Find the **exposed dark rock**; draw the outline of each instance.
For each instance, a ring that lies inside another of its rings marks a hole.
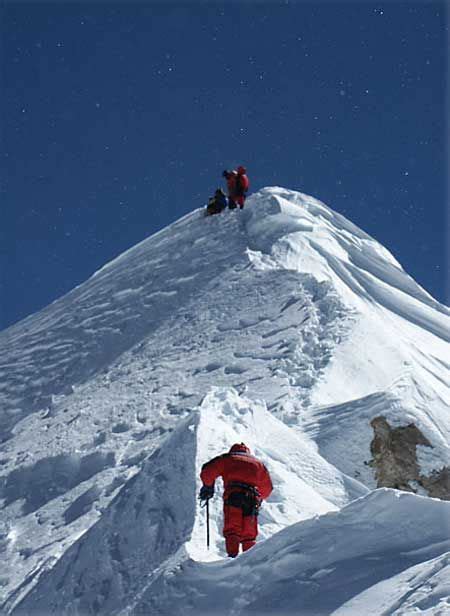
[[[421,479],[423,487],[427,490],[429,496],[445,500],[450,500],[450,469],[447,467],[444,468],[431,474],[429,477],[422,476]]]
[[[385,417],[379,416],[370,421],[374,432],[374,438],[371,443],[371,451],[373,458],[369,463],[375,470],[375,477],[377,481],[377,487],[388,487],[406,491],[415,492],[421,487],[429,496],[446,500],[450,500],[450,469],[445,467],[439,471],[435,471],[428,477],[421,474],[417,460],[416,449],[417,445],[432,447],[430,443],[418,428],[412,423],[408,425],[395,428],[391,427]]]

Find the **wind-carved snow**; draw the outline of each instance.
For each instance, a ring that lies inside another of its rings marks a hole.
[[[276,477],[274,494],[261,512],[261,548],[267,557],[282,528],[310,523],[305,518],[337,510],[376,485],[370,463],[371,419],[382,414],[393,427],[415,423],[433,447],[416,451],[423,471],[449,464],[449,310],[436,302],[407,275],[389,252],[357,227],[312,197],[280,188],[269,188],[249,197],[245,209],[206,218],[197,210],[131,249],[98,271],[91,279],[44,310],[1,333],[2,359],[0,367],[0,593],[5,611],[35,603],[45,612],[51,609],[46,597],[54,596],[56,614],[73,613],[73,606],[87,606],[95,612],[112,614],[112,607],[131,613],[154,592],[153,608],[172,596],[175,612],[185,587],[176,588],[178,573],[187,564],[188,577],[200,594],[190,598],[189,609],[202,609],[202,592],[208,611],[215,581],[251,556],[256,578],[265,572],[274,602],[282,586],[292,578],[287,564],[280,565],[274,576],[250,553],[229,564],[206,562],[223,557],[219,497],[212,506],[214,538],[209,555],[204,549],[204,516],[195,499],[201,462],[227,449],[235,440],[247,440]],[[313,581],[299,582],[300,593],[335,572],[337,582],[344,585],[341,569],[355,565],[368,572],[369,560],[321,566],[313,557]],[[162,486],[183,496],[183,520],[168,501],[151,496]],[[132,518],[142,494],[158,503],[147,507],[152,511]],[[235,614],[246,604],[246,589],[237,585]],[[367,512],[357,508],[352,526],[359,515],[368,516],[376,501],[363,499]],[[384,556],[380,555],[379,582],[391,573]],[[172,465],[180,470],[176,481],[158,474]],[[168,539],[162,519],[166,513],[177,540]],[[379,541],[377,527],[368,527],[369,540]],[[419,510],[426,518],[430,500],[424,498]],[[441,559],[441,551],[423,557],[425,580],[427,557]],[[355,598],[351,585],[338,597]],[[81,573],[91,558],[90,578]],[[173,572],[174,586],[167,585],[166,573]],[[382,496],[383,506],[392,507],[392,500]],[[127,530],[128,520],[139,520]],[[130,572],[137,573],[135,586]]]
[[[209,554],[205,549],[205,516],[196,500],[201,465],[211,457],[229,449],[229,444],[244,438],[267,465],[276,485],[272,499],[265,504],[260,517],[261,538],[266,539],[290,524],[336,509],[368,491],[361,484],[343,475],[321,458],[312,443],[298,435],[270,414],[263,403],[240,397],[235,390],[215,388],[206,396],[199,409],[181,423],[159,448],[143,462],[141,469],[113,499],[101,517],[82,535],[50,570],[42,572],[33,583],[37,585],[24,600],[16,593],[5,605],[16,614],[25,614],[32,609],[60,615],[68,604],[82,613],[114,613],[134,600],[153,579],[154,572],[168,558],[203,560],[224,559],[225,553],[221,531],[222,509],[219,498],[211,507],[212,546]],[[273,438],[278,440],[278,447],[274,447]],[[302,475],[298,476],[298,468],[302,468]]]
[[[130,608],[119,612],[123,616],[146,614],[185,616],[197,614],[232,614],[238,616],[285,614],[323,614],[341,616],[394,614],[398,616],[413,613],[422,607],[430,608],[429,614],[445,614],[450,605],[447,573],[450,554],[450,503],[381,488],[337,511],[328,513],[290,526],[243,555],[236,562],[200,563],[193,561],[169,563],[140,595],[137,602]],[[426,589],[429,582],[433,583],[433,588]],[[414,580],[415,584],[409,587],[409,580]],[[386,593],[376,591],[381,587]]]
[[[434,300],[406,274],[388,251],[365,233],[315,199],[283,189],[265,189],[253,197],[255,207],[246,211],[248,233],[253,253],[260,267],[286,268],[312,274],[314,279],[329,284],[350,313],[349,327],[332,350],[332,360],[328,362],[311,392],[310,403],[300,416],[303,427],[317,442],[323,455],[344,472],[374,487],[373,472],[367,465],[370,459],[370,442],[373,437],[369,421],[378,414],[383,414],[394,423],[404,424],[415,422],[434,447],[426,453],[427,468],[441,468],[450,462],[450,424],[448,420],[450,371],[449,354],[450,325],[449,310]]]
[[[50,569],[38,572],[38,580],[29,583],[23,598],[20,593],[14,593],[5,604],[5,608],[15,614],[27,614],[34,611],[47,614],[62,614],[68,608],[82,614],[98,613],[111,614],[134,600],[144,582],[168,558],[174,555],[188,538],[192,528],[195,510],[195,450],[196,446],[195,431],[198,417],[194,415],[179,426],[163,445],[144,461],[139,471],[115,497],[90,529],[77,539],[61,558],[57,559]]]
[[[274,490],[270,499],[264,505],[259,516],[260,536],[264,539],[293,523],[338,508],[364,494],[368,491],[363,485],[339,472],[319,455],[313,442],[286,426],[268,411],[263,401],[253,401],[240,395],[233,389],[214,388],[207,394],[200,407],[197,455],[197,478],[203,463],[214,457],[229,450],[231,444],[244,441],[269,469],[274,485]],[[210,551],[205,553],[205,539],[206,535],[205,516],[197,516],[192,538],[187,547],[189,555],[196,560],[214,559],[225,555],[222,533],[222,506],[219,498],[211,502],[210,510],[213,542]],[[220,496],[222,485],[218,480],[218,491]]]

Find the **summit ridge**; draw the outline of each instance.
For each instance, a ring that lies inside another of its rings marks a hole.
[[[221,612],[239,614],[262,607],[244,599],[252,588],[243,585],[223,560],[218,502],[212,515],[215,538],[209,555],[203,548],[204,520],[195,500],[200,464],[236,439],[246,439],[275,477],[275,491],[261,512],[261,544],[232,564],[255,571],[254,583],[268,575],[266,602],[274,610],[279,584],[286,585],[286,609],[293,609],[298,583],[304,608],[347,614],[373,596],[375,586],[410,574],[428,580],[448,568],[444,521],[449,504],[428,498],[425,483],[407,482],[408,495],[382,486],[375,465],[373,420],[382,416],[392,430],[414,424],[428,444],[414,449],[416,469],[427,479],[450,467],[449,354],[450,311],[419,286],[383,246],[338,213],[311,196],[274,186],[249,196],[245,208],[205,218],[199,208],[119,256],[63,298],[1,333],[0,396],[0,566],[0,603],[5,613],[104,614],[165,613],[210,613],[216,583],[226,590]],[[360,566],[366,571],[359,586],[345,585],[344,568],[354,572]],[[342,587],[333,604],[319,598],[328,575],[332,588]],[[343,550],[339,532],[360,542],[361,550]],[[421,539],[415,517],[420,514],[431,526]],[[389,560],[389,536],[393,547],[411,554]],[[187,606],[178,598],[191,587]],[[228,586],[228,576],[235,582],[236,599]],[[370,515],[380,515],[380,525],[370,523]],[[381,563],[369,573],[371,558]],[[397,606],[403,605],[394,582]]]

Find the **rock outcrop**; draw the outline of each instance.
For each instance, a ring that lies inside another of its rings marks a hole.
[[[369,464],[375,469],[375,476],[378,488],[386,487],[418,493],[423,493],[431,497],[450,500],[450,469],[445,467],[438,471],[434,471],[428,476],[422,474],[418,463],[416,449],[417,445],[432,447],[431,444],[414,423],[396,428],[391,427],[385,417],[379,416],[370,421],[374,432],[374,438],[371,443],[371,452],[373,457]]]

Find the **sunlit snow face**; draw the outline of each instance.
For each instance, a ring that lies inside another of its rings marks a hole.
[[[10,529],[6,537],[9,543],[14,544],[17,540],[19,535],[18,531],[14,528],[13,528],[11,529]]]

